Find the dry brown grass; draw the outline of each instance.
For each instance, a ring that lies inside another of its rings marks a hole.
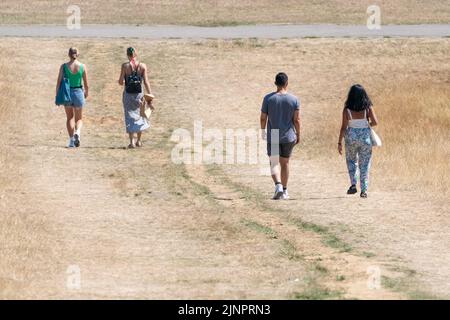
[[[53,99],[54,73],[72,42],[52,39],[9,39],[0,45],[5,53],[17,52],[16,56],[38,80],[31,83],[36,100],[34,117],[47,125],[27,127],[28,137],[37,144],[29,148],[9,147],[11,154],[8,181],[14,184],[30,172],[21,170],[26,160],[19,157],[28,154],[45,165],[35,167],[34,178],[16,190],[22,196],[9,198],[7,207],[2,207],[0,241],[3,258],[0,262],[1,283],[8,289],[4,296],[30,296],[97,297],[169,297],[175,294],[180,297],[285,297],[294,290],[283,284],[290,273],[299,273],[299,262],[279,257],[278,246],[264,234],[248,233],[237,221],[247,216],[248,204],[240,198],[243,204],[232,213],[228,208],[218,208],[205,201],[209,189],[220,183],[214,177],[202,179],[194,174],[201,185],[191,184],[181,170],[169,163],[167,137],[174,127],[191,127],[193,119],[203,119],[205,127],[232,128],[252,128],[258,125],[259,108],[263,94],[272,89],[273,75],[281,69],[291,76],[291,90],[302,98],[304,120],[304,140],[294,157],[308,162],[308,171],[293,171],[292,187],[295,191],[301,183],[320,188],[316,175],[324,185],[344,185],[344,160],[338,157],[335,150],[342,102],[350,84],[360,81],[367,87],[380,114],[380,132],[386,144],[377,154],[374,169],[375,183],[373,190],[393,181],[419,192],[440,190],[440,186],[427,182],[428,177],[445,176],[445,167],[431,167],[431,171],[417,180],[412,169],[403,177],[394,166],[406,163],[419,169],[430,160],[426,154],[415,164],[402,149],[404,134],[390,134],[402,122],[392,110],[405,114],[405,121],[424,134],[415,136],[414,148],[418,150],[433,135],[426,122],[418,121],[425,105],[436,111],[428,113],[445,138],[446,122],[437,122],[435,114],[445,107],[449,92],[446,88],[450,67],[448,60],[449,39],[322,40],[318,39],[267,41],[250,40],[236,41],[140,41],[135,43],[141,58],[151,69],[151,79],[158,101],[152,130],[146,137],[147,147],[142,154],[107,148],[125,146],[119,90],[116,84],[117,71],[129,42],[122,40],[111,40],[93,43],[89,40],[78,41],[82,61],[88,64],[91,75],[91,98],[87,109],[83,148],[79,152],[80,160],[72,164],[82,175],[71,182],[60,179],[73,155],[57,147],[65,143],[64,115],[47,112]],[[334,219],[351,211],[355,203],[338,212],[344,201],[334,200],[308,201],[289,202],[290,209],[303,215],[332,207],[325,216]],[[65,266],[79,260],[89,273],[86,287],[77,295],[63,291],[54,292],[64,282]],[[1,106],[11,105],[24,107],[24,92],[10,87],[10,78],[2,78],[0,83],[6,90]],[[239,175],[249,188],[268,190],[269,179],[252,175]],[[257,208],[252,211],[259,225],[287,230],[273,222],[281,215],[256,212]],[[342,256],[335,252],[322,257],[329,270],[328,278],[334,277],[334,265]],[[26,278],[39,280],[31,292],[25,282],[12,282],[11,270]],[[174,184],[170,191],[148,194],[149,186],[155,184],[165,186],[169,182]],[[408,230],[397,230],[396,221],[388,220],[385,225],[394,228],[399,239],[408,238]],[[298,236],[289,225],[289,232],[279,232],[280,241]],[[12,125],[8,136],[14,142],[19,142],[17,126]],[[240,263],[229,276],[226,267],[231,261]],[[218,281],[224,291],[211,292],[211,284]],[[76,214],[70,211],[74,203],[82,203],[82,210]],[[404,205],[403,193],[397,193],[392,201]],[[35,65],[27,59],[37,52],[40,63]],[[295,239],[303,245],[310,245],[309,236]],[[118,215],[117,208],[133,207],[127,214]],[[445,152],[428,146],[441,158],[445,160]],[[34,190],[39,190],[39,201],[31,203],[26,199],[35,198]],[[78,190],[78,194],[68,196],[65,187],[69,183],[71,191]],[[145,284],[154,280],[159,275],[155,290]],[[242,172],[234,165],[231,180]],[[342,173],[338,182],[330,177],[337,172]],[[367,211],[376,211],[371,202],[367,202]],[[349,282],[355,275],[353,270],[347,270]],[[329,284],[319,277],[317,287]],[[250,248],[262,254],[249,256]],[[204,269],[195,268],[201,258]],[[276,293],[268,280],[274,278]],[[48,278],[53,280],[50,284],[38,282]],[[3,59],[0,65],[15,65]],[[43,133],[45,144],[35,133]],[[351,217],[352,222],[358,219],[356,211]],[[5,194],[10,190],[2,187],[0,193]],[[387,239],[379,245],[390,246]],[[311,266],[309,259],[301,267]],[[358,297],[358,289],[349,297]],[[118,283],[113,289],[111,278]],[[319,172],[312,165],[322,166]],[[278,272],[281,263],[285,272]],[[414,81],[407,81],[414,74]]]
[[[17,93],[18,85],[17,79],[15,75],[13,66],[5,60],[1,59],[0,62],[0,67],[5,70],[5,74],[0,81],[0,92],[2,92],[0,99],[0,121],[2,124],[0,128],[0,204],[7,194],[5,190],[12,189],[19,186],[20,180],[14,179],[14,173],[17,172],[17,168],[14,162],[14,156],[8,147],[10,134],[16,130],[15,125],[11,120],[16,112],[15,107],[19,103],[20,97]],[[13,54],[10,49],[5,48],[5,55]]]
[[[17,69],[6,59],[0,58],[0,68],[5,71],[0,81],[0,120],[1,124],[0,129],[0,255],[0,292],[3,297],[15,298],[20,296],[20,292],[30,284],[35,276],[40,272],[36,266],[41,262],[51,249],[50,240],[42,238],[42,235],[52,231],[47,228],[41,215],[42,211],[36,207],[31,213],[29,207],[22,204],[35,202],[35,197],[27,193],[29,189],[24,179],[28,172],[23,168],[28,160],[28,155],[24,154],[21,149],[13,144],[27,143],[23,139],[24,128],[17,130],[24,122],[24,113],[18,108],[22,105],[24,91],[21,91],[20,83],[24,79],[23,74],[18,76]],[[14,50],[10,48],[3,48],[5,56],[14,55]],[[17,141],[14,137],[20,137]]]
[[[448,82],[443,84],[434,84],[430,78],[430,82],[416,83],[410,81],[392,86],[374,97],[377,101],[377,110],[384,123],[379,132],[384,136],[385,144],[378,158],[374,173],[386,177],[384,181],[403,190],[420,190],[425,193],[430,191],[448,198],[450,193],[450,87]],[[393,177],[391,182],[389,177]]]
[[[151,135],[146,135],[146,149],[133,152],[119,149],[126,141],[122,123],[122,114],[115,70],[123,60],[123,40],[93,44],[87,40],[79,43],[83,61],[90,66],[92,95],[86,110],[83,148],[72,152],[61,148],[66,139],[62,109],[57,114],[50,111],[53,98],[55,73],[70,42],[53,40],[9,39],[8,43],[0,43],[7,55],[17,50],[16,58],[23,62],[15,71],[37,75],[38,81],[30,82],[25,91],[9,85],[14,77],[14,72],[3,79],[8,91],[3,100],[4,105],[11,104],[11,111],[2,118],[12,124],[9,131],[3,132],[12,169],[4,177],[14,185],[14,190],[0,187],[7,201],[0,211],[0,296],[4,298],[77,298],[81,297],[100,298],[210,298],[289,297],[292,291],[301,289],[305,283],[288,280],[292,273],[301,274],[304,266],[279,255],[278,244],[241,226],[239,218],[225,219],[217,213],[218,208],[205,200],[206,194],[181,175],[182,171],[169,163],[166,132],[178,123],[171,112],[157,112]],[[159,77],[153,84],[159,95],[178,100],[172,85],[177,78],[180,64],[167,64],[162,55],[168,43],[149,43],[161,52],[142,54],[143,61],[150,61]],[[83,275],[82,289],[78,291],[67,290],[65,283],[67,266],[74,263],[80,266]],[[27,116],[28,106],[33,108],[33,122],[46,125],[17,127]],[[39,65],[28,58],[39,48]],[[280,274],[280,258],[286,271]],[[3,58],[0,65],[13,65]],[[166,97],[164,105],[170,105],[172,101]],[[32,97],[26,92],[35,92]]]
[[[425,100],[428,108],[438,109],[448,108],[448,82],[450,78],[450,66],[447,52],[450,48],[450,39],[385,39],[369,40],[347,39],[308,39],[272,41],[245,40],[198,42],[195,47],[170,42],[165,51],[168,60],[175,55],[177,62],[191,62],[191,67],[184,67],[175,86],[182,88],[188,83],[195,84],[195,89],[183,96],[183,104],[172,106],[192,119],[202,119],[205,128],[254,128],[258,126],[259,109],[263,95],[273,89],[273,78],[276,72],[283,70],[290,76],[290,90],[302,100],[303,142],[294,151],[289,189],[296,199],[292,202],[273,205],[280,210],[274,214],[289,211],[294,216],[303,218],[321,225],[331,225],[335,232],[356,247],[381,255],[398,256],[407,261],[412,261],[410,268],[414,269],[426,283],[422,288],[433,288],[435,293],[444,295],[448,293],[447,272],[442,266],[448,266],[447,244],[450,233],[448,226],[448,194],[444,187],[449,173],[445,161],[449,144],[445,139],[445,125],[440,126],[442,145],[434,149],[443,161],[436,165],[427,165],[434,160],[427,145],[430,138],[427,121],[416,121],[420,113],[409,116],[409,111],[423,109]],[[369,201],[361,202],[358,197],[345,197],[348,180],[344,158],[338,155],[336,144],[339,132],[342,109],[349,87],[355,83],[361,83],[366,87],[379,113],[380,125],[377,129],[384,140],[385,146],[374,151]],[[264,203],[263,199],[271,196],[271,178],[258,176],[259,172],[252,166],[225,166],[225,173],[246,188],[252,188],[260,197],[255,200]],[[422,153],[420,160],[412,158],[408,152],[403,152],[404,140],[414,134],[416,141],[408,147],[416,154]],[[404,123],[416,123],[412,128],[405,128],[403,133],[395,133],[402,114]],[[336,222],[349,227],[350,232],[336,230]],[[398,165],[408,167],[404,173],[398,170]],[[417,174],[416,170],[427,171],[427,175]],[[433,180],[444,182],[429,184]]]
[[[170,94],[171,103],[169,109],[175,108],[185,117],[203,121],[205,128],[257,128],[262,95],[273,89],[273,75],[282,69],[290,75],[290,90],[302,100],[303,130],[303,142],[294,152],[290,189],[297,201],[275,206],[291,211],[294,216],[307,217],[320,224],[339,222],[350,227],[366,241],[362,247],[379,255],[398,254],[408,261],[414,260],[413,269],[433,275],[425,278],[444,295],[448,286],[438,284],[448,275],[437,268],[447,264],[445,238],[449,235],[448,228],[442,230],[441,225],[448,223],[448,197],[443,186],[448,180],[449,169],[445,162],[448,152],[445,131],[448,126],[440,125],[441,145],[434,149],[444,162],[429,166],[433,156],[428,154],[431,148],[423,148],[431,137],[426,121],[417,121],[418,115],[413,110],[427,109],[441,110],[448,107],[448,85],[450,70],[447,52],[450,48],[450,39],[381,39],[373,40],[339,39],[309,39],[303,40],[261,41],[256,40],[212,41],[197,42],[194,46],[181,42],[168,42],[162,52],[171,62],[183,65],[175,82],[171,84],[183,97],[181,106]],[[348,90],[353,83],[362,83],[367,89],[379,113],[380,125],[378,129],[384,140],[385,146],[375,151],[373,164],[370,200],[366,203],[345,196],[348,181],[344,158],[338,156],[336,147],[343,104]],[[248,166],[229,166],[223,170],[234,180],[268,198],[270,191],[270,178],[258,176],[258,171]],[[420,160],[412,158],[408,152],[403,152],[404,140],[411,134],[417,139],[408,147],[416,154],[422,153]],[[397,134],[394,130],[401,122],[415,125]],[[359,243],[358,236],[351,235],[350,243]],[[432,257],[430,248],[444,255]],[[398,171],[398,164],[408,167],[405,172]],[[443,181],[443,184],[429,184],[431,180]],[[194,87],[186,96],[183,88]],[[427,171],[427,175],[416,174],[416,170]],[[422,248],[420,243],[430,243],[430,247]],[[375,221],[379,221],[379,227],[372,227]]]
[[[375,150],[373,167],[374,189],[405,190],[448,196],[450,174],[448,158],[449,152],[448,130],[449,126],[449,89],[450,69],[445,52],[450,46],[450,40],[381,39],[372,41],[358,40],[329,40],[312,39],[273,42],[249,40],[199,42],[197,48],[185,47],[183,53],[178,59],[199,59],[198,68],[204,71],[196,75],[180,75],[186,82],[195,83],[197,88],[186,102],[195,105],[191,112],[194,119],[204,119],[206,126],[219,126],[223,128],[243,128],[255,126],[261,98],[265,92],[272,89],[273,74],[284,69],[290,76],[290,90],[302,99],[304,134],[302,146],[296,152],[300,159],[316,159],[328,163],[329,168],[337,172],[345,168],[344,161],[337,156],[336,148],[342,108],[349,87],[354,83],[363,83],[371,96],[379,115],[380,125],[376,129],[384,140],[384,147]],[[205,116],[211,108],[223,110],[220,122]],[[249,89],[241,90],[241,84],[249,85]],[[214,63],[203,57],[214,56]],[[177,52],[182,49],[173,46],[170,50]],[[216,88],[227,87],[223,92]]]
[[[109,1],[102,0],[98,1],[79,0],[75,3],[81,7],[83,23],[155,24],[202,25],[226,25],[268,23],[327,23],[350,24],[365,24],[368,16],[366,12],[368,6],[374,4],[372,0],[355,1],[337,0],[328,1],[288,0],[275,5],[271,0],[245,1],[229,0],[225,1],[211,0],[202,1],[196,0],[177,0],[169,1],[159,0],[129,1],[125,2],[117,0]],[[381,6],[383,23],[397,23],[448,23],[450,15],[450,0],[441,1],[421,0],[410,1],[406,0],[380,0],[375,3]],[[0,24],[65,24],[67,6],[74,3],[68,0],[46,1],[30,1],[26,3],[10,0],[3,0],[0,5]]]
[[[7,154],[4,150],[4,145],[6,142],[3,138],[0,142],[0,147],[2,152],[0,152],[0,165],[1,163],[0,169],[2,172],[1,177],[4,177],[0,183],[4,185],[9,179],[5,179],[5,172],[7,172],[5,167],[9,161],[6,160]],[[5,97],[0,100],[0,120],[2,123],[6,120],[11,108],[8,97],[2,96]],[[7,78],[2,81],[0,79],[0,88],[1,92],[5,92],[6,93],[11,91],[7,82]],[[0,129],[1,136],[3,136],[5,132],[5,129],[2,125]],[[10,74],[11,69],[7,71],[5,70],[7,74]],[[4,68],[8,66],[4,63],[2,66]]]
[[[450,196],[450,141],[449,137],[450,121],[450,92],[448,82],[438,81],[431,77],[418,78],[416,83],[408,77],[404,77],[400,82],[387,85],[370,84],[371,96],[380,124],[375,130],[382,138],[384,145],[380,148],[374,148],[374,159],[372,167],[372,175],[375,179],[374,186],[381,189],[399,190],[418,192],[434,197],[446,199]],[[336,128],[339,123],[335,121],[333,128],[325,127],[319,139],[333,142],[337,139]],[[316,141],[317,150],[321,150],[322,156],[327,153],[325,148],[334,148],[330,143],[322,143]],[[441,79],[449,75],[449,70],[442,70]],[[342,101],[346,98],[342,97]]]

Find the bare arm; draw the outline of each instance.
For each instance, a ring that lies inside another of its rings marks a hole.
[[[262,139],[265,140],[267,139],[267,134],[265,130],[267,125],[268,115],[267,113],[261,112],[260,116],[260,120],[261,136]]]
[[[149,94],[151,94],[151,90],[150,85],[148,78],[148,72],[147,67],[148,66],[144,65],[143,72],[144,85],[146,90]]]
[[[58,93],[61,83],[63,75],[63,66],[61,66],[59,70],[59,71],[56,87],[56,91],[55,96],[59,95],[58,94]]]
[[[295,128],[297,141],[296,144],[299,144],[300,142],[300,138],[301,122],[300,111],[298,110],[297,109],[294,113],[293,120],[294,126]]]
[[[348,119],[346,111],[345,108],[342,113],[342,122],[339,136],[338,143],[338,151],[341,155],[342,153],[342,143],[344,136],[346,130],[348,126]]]
[[[368,117],[370,125],[372,127],[379,125],[378,124],[378,120],[376,115],[372,107],[370,108],[369,109]]]
[[[260,126],[261,130],[265,130],[266,128],[268,116],[266,113],[262,112],[261,111],[260,118]]]
[[[89,93],[89,87],[87,73],[87,69],[85,65],[84,66],[83,75],[84,91],[85,98],[87,98],[89,94],[88,91]]]
[[[122,64],[121,68],[121,72],[119,77],[118,84],[122,86],[124,84],[125,70],[125,64]]]

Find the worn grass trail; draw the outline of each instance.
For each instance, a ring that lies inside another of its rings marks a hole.
[[[292,202],[274,203],[268,200],[268,177],[255,177],[254,168],[174,165],[170,159],[172,130],[182,127],[190,128],[194,119],[202,118],[207,125],[223,126],[241,118],[243,126],[250,125],[248,110],[242,113],[231,103],[239,78],[232,78],[225,92],[209,90],[222,81],[226,73],[236,74],[239,67],[222,62],[226,55],[232,61],[238,57],[248,60],[240,43],[226,44],[225,51],[217,50],[220,43],[190,45],[183,42],[147,43],[149,50],[142,58],[151,65],[153,87],[158,96],[151,130],[146,135],[144,149],[125,151],[126,140],[122,120],[121,90],[115,82],[122,55],[128,43],[120,41],[93,43],[85,40],[79,46],[91,75],[91,96],[86,110],[81,149],[64,149],[66,141],[63,112],[52,107],[55,77],[61,55],[70,45],[67,41],[14,39],[4,50],[23,62],[16,69],[28,86],[26,92],[13,88],[7,92],[8,101],[14,101],[16,107],[1,116],[10,121],[31,122],[20,131],[15,125],[2,132],[2,153],[7,154],[8,171],[2,170],[3,180],[10,182],[1,189],[2,201],[0,227],[0,293],[2,297],[18,298],[274,298],[322,299],[327,298],[407,298],[411,296],[398,283],[411,276],[407,281],[416,293],[414,270],[407,270],[376,246],[373,253],[354,245],[354,239],[337,237],[334,225],[316,223],[327,211],[331,220],[345,226],[345,220],[340,218],[351,205],[348,201],[337,204],[327,197],[341,188],[337,182],[328,190],[307,191],[306,183],[294,175],[293,181],[304,193]],[[367,268],[391,263],[392,269],[383,271],[384,287],[377,290],[367,288]],[[305,166],[309,167],[308,176],[316,182],[330,173],[311,159],[309,163],[293,165],[296,172]],[[67,267],[77,265],[81,272],[81,288],[75,291],[67,287]],[[222,118],[204,109],[219,101],[234,109]],[[362,208],[373,215],[380,208],[371,203]],[[37,51],[39,64],[26,62]],[[367,232],[380,230],[363,229],[360,237],[370,237]],[[204,54],[212,54],[214,61],[204,59]],[[409,228],[401,234],[407,240]],[[191,90],[195,83],[202,90]],[[406,199],[398,207],[406,206]],[[386,195],[375,195],[379,200]],[[243,69],[256,67],[249,64]],[[252,100],[244,96],[246,103]]]
[[[2,251],[0,287],[3,298],[301,298],[329,298],[347,296],[343,288],[329,284],[328,267],[322,267],[315,261],[301,260],[296,247],[282,233],[275,238],[259,230],[259,222],[266,226],[269,215],[257,222],[240,210],[230,210],[211,199],[211,192],[201,184],[205,182],[192,180],[184,166],[174,166],[170,160],[169,132],[184,119],[162,111],[155,113],[154,126],[143,150],[123,150],[126,140],[123,132],[120,100],[114,83],[107,82],[109,67],[116,68],[120,60],[103,47],[89,46],[83,47],[91,73],[92,92],[104,93],[92,96],[87,107],[81,148],[74,150],[63,148],[66,141],[63,112],[51,107],[52,101],[55,51],[63,50],[62,44],[53,42],[40,50],[41,64],[22,63],[20,73],[38,75],[37,81],[28,81],[30,96],[20,91],[9,92],[11,96],[20,95],[14,110],[7,118],[24,121],[32,107],[32,123],[24,132],[10,131],[2,146],[15,162],[7,176],[17,183],[2,191]],[[66,285],[73,265],[81,271],[81,287],[74,290]],[[173,86],[163,83],[154,85],[163,100]],[[180,66],[172,66],[165,70],[175,80]],[[28,53],[25,49],[17,58],[25,60]],[[169,100],[159,108],[171,106]]]

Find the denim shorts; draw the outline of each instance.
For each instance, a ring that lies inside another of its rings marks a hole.
[[[85,101],[84,92],[82,88],[72,88],[70,89],[71,101],[72,99],[71,103],[64,105],[67,106],[71,106],[76,108],[80,108],[84,106],[85,105]]]

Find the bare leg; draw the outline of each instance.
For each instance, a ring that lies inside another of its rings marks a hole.
[[[137,147],[141,147],[142,145],[141,136],[142,138],[142,132],[138,132],[137,134],[137,138],[136,145]]]
[[[82,119],[82,108],[72,108],[74,109],[75,119],[75,130],[78,132],[80,132],[81,129],[83,124]]]
[[[271,172],[272,178],[275,184],[280,182],[280,159],[282,159],[278,156],[271,156],[270,158]]]
[[[281,175],[281,182],[284,188],[288,188],[287,187],[289,176],[289,158],[280,157]]]
[[[128,133],[130,142],[129,147],[129,148],[133,148],[137,145],[135,145],[134,137],[134,133]]]
[[[66,117],[67,118],[66,123],[67,131],[70,138],[72,138],[74,134],[75,121],[74,118],[74,108],[72,107],[67,106],[65,107]]]

